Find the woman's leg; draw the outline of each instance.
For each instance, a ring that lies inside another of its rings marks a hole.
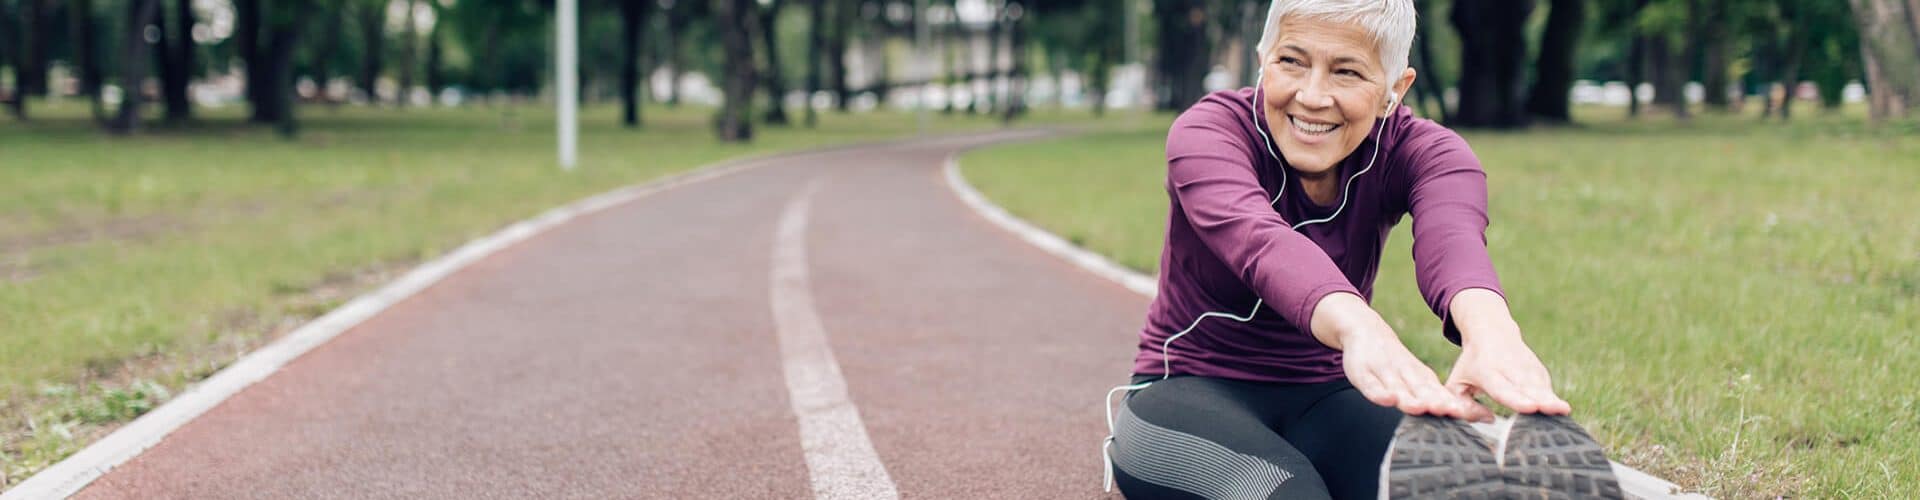
[[[1377,499],[1380,471],[1385,452],[1403,415],[1397,409],[1375,405],[1349,384],[1343,381],[1333,383],[1344,386],[1328,393],[1282,426],[1285,439],[1309,458],[1335,499]]]
[[[1122,492],[1130,499],[1191,497],[1246,499],[1278,498],[1293,499],[1328,498],[1329,492],[1311,461],[1263,422],[1268,421],[1255,410],[1264,391],[1258,385],[1211,378],[1186,376],[1167,379],[1129,395],[1118,412],[1111,452]]]

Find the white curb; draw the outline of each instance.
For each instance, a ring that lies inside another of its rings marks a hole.
[[[970,208],[982,217],[1030,244],[1068,261],[1085,270],[1113,281],[1126,288],[1147,297],[1153,297],[1157,292],[1157,279],[1119,265],[1103,256],[1076,246],[1064,239],[1016,217],[985,198],[965,180],[959,171],[958,152],[947,158],[943,165],[944,175],[951,190]],[[1622,488],[1630,498],[1659,499],[1709,499],[1705,496],[1692,493],[1674,493],[1682,490],[1676,485],[1614,461],[1613,468]],[[1494,428],[1491,424],[1476,424],[1476,429],[1491,436]]]

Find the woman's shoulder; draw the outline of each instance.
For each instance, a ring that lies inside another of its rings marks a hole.
[[[1206,94],[1179,114],[1175,121],[1175,125],[1231,125],[1250,126],[1254,117],[1253,108],[1254,91],[1250,86],[1237,89],[1219,90]]]
[[[1254,143],[1255,127],[1251,87],[1211,92],[1201,98],[1178,115],[1168,131],[1167,140],[1170,152],[1189,147],[1214,148],[1226,143],[1251,148]]]
[[[1430,119],[1418,116],[1407,106],[1402,105],[1395,111],[1388,128],[1390,136],[1383,138],[1392,153],[1388,156],[1401,166],[1400,170],[1413,174],[1439,167],[1451,166],[1478,168],[1479,164],[1466,140],[1454,130]]]

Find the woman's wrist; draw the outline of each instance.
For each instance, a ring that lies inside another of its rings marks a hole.
[[[1324,296],[1315,306],[1310,326],[1314,337],[1323,344],[1337,350],[1344,350],[1349,346],[1363,344],[1393,335],[1391,328],[1361,297],[1348,292],[1337,292]]]
[[[1517,322],[1513,319],[1505,299],[1494,291],[1482,288],[1470,288],[1456,293],[1449,304],[1450,318],[1460,333],[1463,348],[1481,344],[1523,343]]]

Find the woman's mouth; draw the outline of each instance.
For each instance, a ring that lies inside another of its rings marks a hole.
[[[1287,115],[1292,126],[1301,133],[1308,136],[1320,136],[1328,134],[1342,126],[1339,124],[1314,121],[1302,118],[1292,115]]]

